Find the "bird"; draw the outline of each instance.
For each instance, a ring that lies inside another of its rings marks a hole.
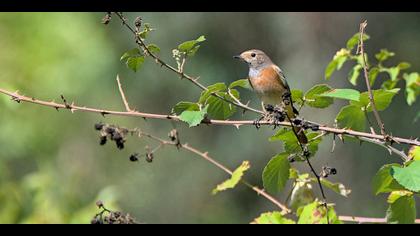
[[[286,120],[290,122],[300,114],[293,105],[290,88],[283,72],[263,51],[256,49],[252,49],[243,52],[240,54],[233,57],[247,63],[249,67],[248,80],[253,90],[261,100],[264,111],[267,105],[277,106],[283,109],[287,116]],[[305,144],[309,142],[302,127],[292,126],[300,143]]]

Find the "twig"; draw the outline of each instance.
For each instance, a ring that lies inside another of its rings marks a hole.
[[[377,110],[369,80],[368,67],[366,60],[366,56],[365,54],[363,37],[364,35],[365,29],[367,25],[367,21],[366,20],[360,24],[360,35],[358,49],[359,52],[362,57],[363,61],[364,77],[365,77],[366,85],[368,90],[370,102],[375,118],[383,136],[385,136],[389,138],[386,133],[384,124]]]
[[[183,69],[185,61],[182,62],[182,68],[179,70],[172,66],[168,64],[161,59],[155,54],[150,51],[144,41],[136,32],[127,22],[127,21],[122,14],[123,13],[116,12],[115,13],[121,20],[124,26],[125,26],[134,34],[136,38],[136,42],[146,53],[148,55],[154,59],[156,63],[174,72],[180,76],[180,78],[184,78],[186,79],[201,89],[201,90],[208,91],[207,87],[198,82],[197,78],[193,78],[193,77],[188,75],[183,72]],[[247,110],[260,114],[264,114],[263,112],[245,105],[236,103],[219,95],[215,93],[211,93],[211,96],[217,97],[217,98],[229,103],[233,105],[241,108]]]
[[[199,156],[212,164],[225,172],[231,176],[234,172],[219,162],[210,157],[207,152],[203,152],[193,147],[186,143],[181,145],[175,141],[174,142],[157,137],[148,133],[146,133],[138,129],[135,129],[130,132],[137,132],[139,137],[144,136],[156,141],[160,142],[161,145],[171,145],[195,154]],[[282,210],[282,214],[288,214],[292,211],[272,196],[256,186],[251,185],[250,183],[242,179],[240,182],[268,200],[278,207]]]
[[[119,75],[117,75],[117,78],[116,78],[120,94],[125,107],[127,112],[131,112],[132,110],[130,108],[126,98],[121,84]]]
[[[404,152],[397,149],[390,145],[386,142],[373,139],[371,139],[363,137],[359,137],[359,139],[365,141],[376,144],[385,148],[389,151],[392,156],[392,152],[393,153],[401,157],[401,159],[405,162],[409,161],[410,159]]]
[[[171,115],[148,113],[136,111],[119,111],[95,108],[83,106],[78,106],[74,104],[68,104],[58,103],[53,101],[49,102],[22,95],[17,92],[13,92],[0,88],[0,93],[7,95],[14,101],[20,103],[25,102],[58,109],[67,109],[77,111],[95,113],[103,115],[125,116],[167,120],[180,121],[179,117],[175,115]],[[321,125],[318,127],[319,131],[324,131],[330,134],[343,135],[354,137],[362,137],[384,141],[388,140],[386,136],[347,129],[334,128]],[[206,119],[201,122],[208,125],[221,125],[237,127],[241,125],[255,125],[253,120],[206,120]],[[398,143],[416,146],[420,146],[420,142],[416,139],[410,139],[398,137],[391,138]],[[278,122],[278,125],[290,127],[293,125],[289,122]],[[272,121],[262,121],[258,124],[265,125],[272,125]],[[304,121],[310,124],[319,125],[314,122],[308,121]]]
[[[373,218],[363,217],[345,216],[339,216],[339,220],[343,221],[352,222],[356,222],[360,224],[367,223],[387,223],[387,220],[384,218]],[[420,224],[420,219],[416,219],[415,222],[416,224]]]

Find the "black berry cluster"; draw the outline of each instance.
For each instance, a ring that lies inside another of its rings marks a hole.
[[[124,149],[124,144],[126,141],[125,137],[128,132],[129,132],[127,129],[101,123],[98,123],[94,125],[95,130],[100,131],[100,145],[104,145],[106,144],[108,139],[115,142],[118,149]]]

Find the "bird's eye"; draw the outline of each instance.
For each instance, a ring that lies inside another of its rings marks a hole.
[[[256,55],[257,54],[253,53],[252,52],[251,57],[255,57]]]

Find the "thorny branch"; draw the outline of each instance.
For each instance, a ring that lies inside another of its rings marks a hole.
[[[364,48],[364,43],[363,38],[366,26],[367,26],[367,22],[366,20],[360,24],[360,35],[358,49],[358,53],[362,56],[364,73],[365,80],[369,95],[370,104],[372,107],[373,112],[378,125],[381,131],[382,135],[389,138],[386,133],[384,124],[377,110],[372,90],[370,85],[368,67],[366,60],[366,56]]]

